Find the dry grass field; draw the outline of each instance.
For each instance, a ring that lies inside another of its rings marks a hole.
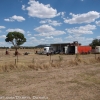
[[[20,49],[17,51],[21,54],[17,57],[12,54],[14,54],[14,50],[9,50],[10,55],[5,55],[5,50],[0,50],[0,100],[49,100],[100,100],[100,59],[95,59],[95,55],[94,54],[84,55],[58,55],[60,54],[48,56],[35,54],[36,50],[30,49]],[[31,53],[28,55],[24,55],[25,51]],[[100,57],[99,53],[98,55],[97,53],[96,58]],[[16,58],[16,62],[15,64],[15,60]]]

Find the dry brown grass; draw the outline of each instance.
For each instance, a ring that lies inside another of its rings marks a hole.
[[[76,66],[81,65],[79,66],[84,65],[90,65],[98,63],[100,63],[100,61],[99,61],[96,59],[87,59],[89,60],[81,59],[71,59],[73,60],[65,61],[58,61],[60,60],[55,61],[43,62],[35,61],[28,64],[29,63],[22,63],[20,62],[16,64],[15,63],[11,63],[1,64],[0,67],[0,72],[5,72],[16,71],[20,71],[31,70],[29,69],[34,70],[42,70],[49,69],[53,67],[55,68],[67,66]]]
[[[21,65],[23,68],[21,69],[25,68],[25,65],[23,64],[19,64],[20,67],[18,67],[17,68],[15,67],[12,72],[1,73],[0,76],[0,96],[10,96],[8,97],[15,96],[26,96],[31,97],[31,99],[32,100],[32,95],[33,96],[42,97],[44,96],[49,98],[46,100],[99,100],[100,96],[100,64],[82,65],[80,67],[80,65],[69,67],[67,65],[59,68],[53,66],[51,70],[51,66],[48,70],[48,66],[50,63],[45,64],[45,66],[42,62],[42,66],[39,67],[40,70],[37,70],[35,66],[36,65],[32,63],[30,64],[32,68],[30,68],[29,66],[28,70],[20,71],[22,70],[20,69]],[[15,72],[14,70],[19,68],[19,71]],[[26,100],[30,100],[30,99],[24,99]],[[62,65],[61,61],[60,64]],[[56,65],[55,62],[54,65]],[[45,100],[44,98],[43,100]],[[30,70],[31,69],[33,70]],[[47,70],[44,70],[45,69]]]
[[[38,55],[34,54],[34,50],[19,50],[21,54],[21,55],[18,56],[18,63],[15,64],[15,58],[17,61],[17,56],[16,58],[13,54],[14,51],[10,51],[10,55],[5,55],[2,53],[0,53],[1,54],[0,63],[0,96],[10,96],[8,97],[17,96],[27,96],[31,98],[32,100],[32,96],[42,97],[44,96],[49,98],[46,100],[99,100],[100,96],[100,61],[99,59],[95,59],[95,55],[89,54],[91,55],[77,55],[79,56],[73,55],[52,55],[50,60],[50,56],[42,55]],[[22,54],[27,51],[28,52],[30,52],[30,54],[25,56],[25,55]],[[28,98],[24,100],[30,100]]]

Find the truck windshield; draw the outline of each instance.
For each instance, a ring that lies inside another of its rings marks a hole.
[[[43,49],[46,50],[46,48]]]

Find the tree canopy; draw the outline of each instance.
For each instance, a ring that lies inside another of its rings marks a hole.
[[[93,42],[88,45],[92,46],[93,50],[96,46],[100,46],[100,39],[95,39],[92,41]]]
[[[9,32],[6,36],[6,37],[5,41],[13,44],[14,47],[17,47],[21,45],[25,42],[26,42],[26,39],[22,33],[14,31],[15,32]]]

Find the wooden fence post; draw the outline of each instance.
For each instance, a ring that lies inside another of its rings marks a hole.
[[[18,62],[18,53],[17,55],[17,64]]]
[[[95,54],[95,60],[96,58],[96,52]]]
[[[15,60],[15,66],[16,64],[16,58]]]
[[[51,53],[50,55],[50,62],[51,60]]]

